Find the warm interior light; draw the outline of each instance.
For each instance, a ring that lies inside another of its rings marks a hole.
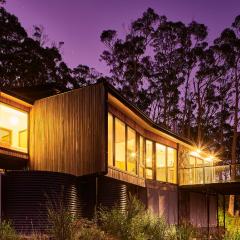
[[[18,117],[14,116],[13,115],[10,119],[10,121],[11,125],[15,126],[18,125],[19,121]]]
[[[136,157],[136,153],[134,152],[132,152],[131,155],[132,158]]]

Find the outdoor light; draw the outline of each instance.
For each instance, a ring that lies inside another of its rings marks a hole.
[[[201,149],[197,148],[196,152],[199,154],[201,153]]]
[[[210,162],[212,162],[214,159],[215,158],[211,155],[207,157],[206,156],[205,161]]]

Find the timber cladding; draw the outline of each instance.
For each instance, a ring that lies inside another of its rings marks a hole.
[[[40,170],[57,172],[68,173],[78,176],[95,173],[107,172],[106,153],[106,149],[107,117],[106,94],[103,84],[97,84],[92,86],[82,88],[36,101],[30,113],[30,168],[33,170]]]

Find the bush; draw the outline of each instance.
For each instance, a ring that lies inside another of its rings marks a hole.
[[[153,216],[150,212],[145,210],[144,205],[138,200],[134,197],[130,195],[128,201],[126,212],[124,212],[117,207],[117,206],[112,209],[101,209],[99,213],[99,218],[100,226],[103,230],[119,239],[124,240],[167,240],[176,239],[174,235],[176,231],[173,231],[173,227],[168,226],[164,219],[160,217]]]
[[[75,220],[71,212],[68,211],[64,206],[62,202],[60,202],[60,203],[56,205],[52,204],[49,205],[48,212],[48,220],[52,227],[51,228],[50,233],[53,238],[57,240],[74,240],[77,231],[76,227]]]
[[[188,240],[192,238],[193,238],[193,237],[196,233],[195,228],[194,230],[193,226],[188,223],[184,223],[178,226],[176,226],[176,239],[179,240]]]
[[[106,234],[100,229],[98,227],[94,222],[86,220],[82,220],[77,224],[79,225],[78,232],[76,238],[76,240],[106,240],[107,238]]]
[[[9,221],[2,221],[0,224],[0,240],[18,240],[19,238],[16,233],[16,232]]]

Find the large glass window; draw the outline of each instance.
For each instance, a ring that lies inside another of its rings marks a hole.
[[[177,153],[176,149],[175,149],[168,147],[167,150],[167,159],[168,165],[167,163],[168,171],[167,175],[168,181],[168,182],[172,183],[176,183],[177,181],[176,165],[177,161]]]
[[[136,131],[132,129],[129,127],[127,127],[127,171],[132,173],[136,174],[137,166],[136,161],[137,157],[136,150]]]
[[[146,140],[146,178],[151,179],[153,178],[153,169],[152,171],[153,165],[153,142],[149,140]]]
[[[162,181],[166,182],[167,181],[166,170],[166,146],[157,143],[156,146],[156,177],[158,181]]]
[[[1,103],[0,104],[0,146],[9,148],[15,150],[21,151],[23,152],[27,152],[28,142],[28,113],[16,109],[11,107],[8,105]]]
[[[126,145],[125,138],[126,140],[125,125],[122,121],[118,120],[120,119],[115,118],[115,166],[120,169],[122,170],[126,170],[126,163],[125,159],[126,155]]]
[[[112,114],[108,113],[108,164],[111,166],[113,166],[113,118]]]
[[[144,139],[141,135],[139,138],[139,175],[140,177],[144,177],[144,170],[145,166],[144,157]]]

